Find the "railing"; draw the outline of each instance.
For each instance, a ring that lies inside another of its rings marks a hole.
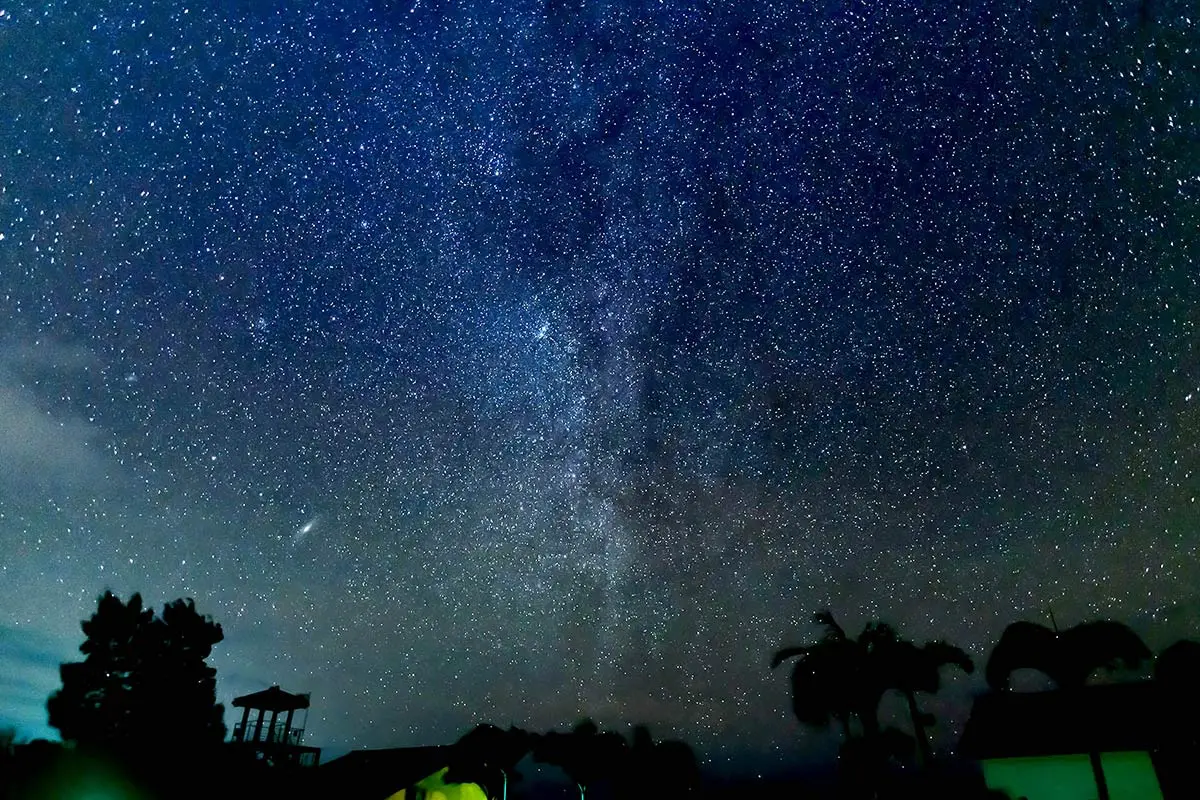
[[[259,732],[259,743],[277,744],[299,746],[302,741],[304,729],[294,727],[289,730],[285,729],[284,724],[277,721],[274,728],[265,723]],[[255,722],[247,722],[244,727],[242,722],[237,722],[233,728],[232,741],[254,742]]]
[[[283,730],[279,731],[280,739],[281,742],[289,745],[300,745],[302,741],[304,730],[303,728],[292,728],[287,733],[286,741],[283,741]]]

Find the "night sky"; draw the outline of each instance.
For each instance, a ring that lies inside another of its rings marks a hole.
[[[773,649],[815,637],[809,615],[827,606],[852,630],[877,617],[917,640],[945,636],[983,660],[1007,622],[1119,618],[1158,648],[1200,629],[1200,14],[1189,0],[641,2],[294,2],[19,0],[0,10],[0,717],[29,736],[48,735],[44,704],[104,588],[161,603],[188,595],[226,631],[213,656],[221,701],[273,684],[314,695],[306,741],[330,749],[448,743],[478,720],[548,730],[589,715],[606,726],[639,722],[696,744],[715,769],[786,765],[827,752],[833,739],[802,731],[790,713],[787,675],[768,670]],[[954,679],[938,710],[940,746],[950,746],[974,679]]]

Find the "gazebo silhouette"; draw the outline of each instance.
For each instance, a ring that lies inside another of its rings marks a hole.
[[[253,751],[257,757],[275,763],[291,763],[303,766],[316,766],[319,762],[320,748],[303,746],[304,722],[298,727],[293,725],[295,710],[305,710],[305,724],[310,701],[310,694],[290,694],[276,685],[264,690],[235,698],[231,705],[243,709],[242,720],[233,727],[231,743]],[[280,722],[279,717],[280,712],[286,712],[286,717]],[[251,711],[258,711],[255,719],[251,720]],[[266,718],[266,712],[270,712],[269,722]]]

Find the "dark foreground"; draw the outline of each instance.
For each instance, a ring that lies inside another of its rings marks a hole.
[[[0,800],[90,799],[117,800],[170,800],[197,798],[232,800],[285,797],[289,800],[332,798],[382,800],[386,797],[364,796],[344,774],[335,779],[320,768],[269,765],[231,747],[216,747],[204,753],[179,754],[166,749],[145,747],[129,754],[71,749],[49,741],[20,746],[0,762]],[[852,781],[815,778],[738,780],[726,779],[707,783],[696,792],[684,792],[682,796],[697,798],[725,798],[751,796],[785,798],[855,798],[867,796]],[[978,774],[969,767],[930,775],[902,774],[890,776],[877,799],[916,798],[967,800],[1002,797],[985,792]],[[578,792],[564,780],[560,783],[515,782],[507,793],[511,800],[546,800],[578,797]],[[588,800],[661,800],[663,793],[614,786],[601,782],[588,791]]]

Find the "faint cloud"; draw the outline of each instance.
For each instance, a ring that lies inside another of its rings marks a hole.
[[[46,709],[46,702],[50,694],[60,686],[59,664],[72,659],[74,647],[46,634],[0,623],[0,726],[13,725],[21,738],[58,738],[49,726]]]
[[[75,344],[50,340],[39,340],[35,342],[23,341],[7,341],[0,350],[0,372],[27,373],[77,374],[102,367],[102,359],[91,349]]]
[[[25,489],[32,485],[76,486],[112,470],[95,445],[100,429],[83,417],[52,408],[45,398],[29,388],[30,384],[37,386],[56,387],[75,382],[99,365],[99,358],[86,349],[71,345],[7,343],[0,350],[0,486],[7,489]]]
[[[92,443],[95,435],[95,428],[82,420],[69,417],[56,417],[41,409],[32,394],[15,387],[0,383],[0,479],[16,481],[23,484],[40,477],[59,482],[66,480],[74,484],[79,479],[94,475],[100,460]]]

